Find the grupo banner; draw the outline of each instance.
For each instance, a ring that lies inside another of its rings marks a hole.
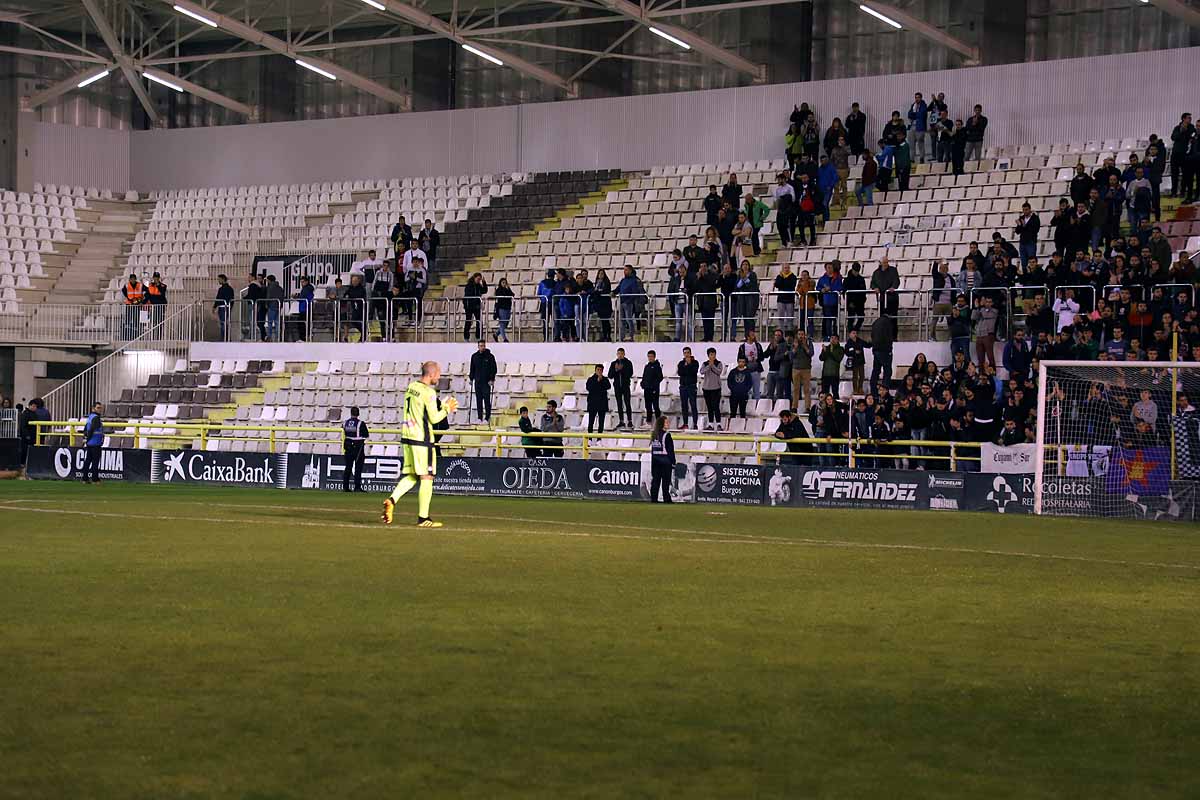
[[[1036,470],[1034,461],[1037,448],[1036,444],[1021,444],[1009,446],[1002,446],[984,442],[981,446],[981,471],[985,473],[1012,474],[1032,474]]]
[[[81,480],[86,456],[86,449],[82,447],[69,447],[36,446],[29,448],[26,466],[26,476],[33,479]],[[151,470],[151,450],[103,448],[100,454],[98,476],[103,481],[149,482]]]

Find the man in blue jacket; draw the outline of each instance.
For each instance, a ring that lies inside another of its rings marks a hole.
[[[925,146],[926,134],[928,123],[928,107],[921,93],[917,92],[914,96],[914,101],[907,113],[907,117],[909,121],[909,129],[915,133],[913,145],[915,157],[919,159],[920,163],[924,163],[926,151]]]
[[[100,483],[98,471],[101,453],[105,437],[105,427],[102,417],[103,405],[96,401],[84,424],[83,433],[86,454],[82,478],[84,483]]]
[[[537,285],[537,294],[539,301],[539,310],[542,324],[544,341],[549,341],[553,317],[553,298],[556,286],[554,270],[548,270],[545,278]]]

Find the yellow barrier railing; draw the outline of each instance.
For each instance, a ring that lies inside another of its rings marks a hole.
[[[691,456],[752,458],[759,464],[789,456],[843,460],[848,467],[862,466],[858,462],[864,458],[877,462],[912,458],[928,462],[947,463],[950,470],[958,469],[959,462],[979,462],[981,443],[920,440],[881,441],[857,438],[813,438],[781,439],[771,435],[715,434],[672,432],[677,454]],[[137,442],[197,442],[202,450],[212,441],[245,442],[268,442],[270,453],[292,442],[329,444],[328,434],[341,435],[341,427],[294,426],[164,421],[120,423],[120,427],[107,432],[110,437],[132,438]],[[549,432],[470,428],[438,431],[439,438],[448,436],[476,440],[481,448],[491,447],[499,458],[506,450],[534,449],[556,453],[579,449],[583,458],[610,454],[645,453],[649,448],[620,445],[620,440],[649,441],[649,432],[590,433],[582,431]],[[65,437],[68,445],[75,446],[82,435],[83,421],[35,421],[36,444],[47,444],[52,437]],[[402,432],[397,428],[373,428],[372,445],[396,444]],[[780,444],[810,447],[799,451],[780,451],[767,447]],[[442,443],[443,448],[460,451],[464,446],[461,441]],[[694,442],[715,444],[711,447],[687,447]],[[540,442],[535,445],[524,445],[522,438]],[[965,455],[962,451],[975,451],[976,455]],[[390,443],[381,437],[396,437]],[[737,448],[741,444],[750,444],[750,448]]]

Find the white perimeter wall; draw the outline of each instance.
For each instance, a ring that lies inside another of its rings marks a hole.
[[[835,115],[844,116],[852,99],[863,104],[874,136],[893,109],[905,110],[913,92],[945,92],[954,116],[967,116],[973,103],[982,103],[990,120],[988,145],[1167,135],[1183,110],[1197,111],[1194,82],[1200,47],[1109,56],[794,84],[467,110],[225,127],[124,132],[36,123],[30,180],[138,190],[305,182],[452,174],[603,168],[642,169],[661,164],[704,163],[780,157],[791,104],[804,100],[816,105],[824,125]]]

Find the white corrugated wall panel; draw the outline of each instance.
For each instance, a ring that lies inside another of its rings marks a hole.
[[[123,193],[130,187],[130,136],[128,131],[102,128],[91,128],[33,121],[33,144],[31,148],[33,181],[38,183],[90,187]]]
[[[131,133],[132,185],[141,189],[493,172],[609,168],[639,169],[661,164],[704,163],[780,158],[792,104],[805,100],[816,107],[823,129],[834,116],[845,116],[853,99],[859,101],[868,116],[868,137],[873,142],[892,110],[905,111],[914,92],[945,92],[953,116],[965,118],[977,102],[989,118],[987,145],[1143,137],[1153,131],[1165,136],[1183,109],[1195,111],[1194,66],[1200,59],[1200,47],[1090,58],[723,90],[538,104],[510,107],[259,125]]]

